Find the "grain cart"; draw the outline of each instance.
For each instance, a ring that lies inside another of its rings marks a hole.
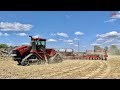
[[[32,36],[28,36],[31,38],[31,45],[27,46],[22,46],[15,48],[12,52],[11,56],[13,57],[14,61],[17,61],[19,65],[25,66],[28,65],[35,63],[37,64],[48,63],[55,63],[62,62],[62,59],[60,53],[53,49],[46,48],[46,39],[40,38],[33,38]]]

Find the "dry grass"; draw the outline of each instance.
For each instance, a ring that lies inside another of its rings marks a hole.
[[[7,58],[0,57],[0,79],[79,79],[83,78],[98,79],[96,78],[101,79],[101,78],[110,79],[120,79],[120,56],[109,56],[108,60],[107,61],[101,60],[66,60],[61,63],[53,64],[34,65],[28,66],[18,66],[17,63],[10,58],[5,57]]]

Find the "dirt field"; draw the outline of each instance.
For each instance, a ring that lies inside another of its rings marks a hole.
[[[61,63],[53,64],[36,65],[26,66],[18,66],[17,63],[10,58],[6,58],[0,57],[0,79],[120,79],[120,56],[109,56],[108,60],[107,61],[101,60],[66,60]]]

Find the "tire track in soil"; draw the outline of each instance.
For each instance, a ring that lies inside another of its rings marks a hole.
[[[97,62],[101,65],[96,67],[98,68],[97,69],[92,71],[90,71],[92,72],[88,74],[83,77],[80,78],[83,79],[92,79],[96,76],[100,74],[100,71],[104,70],[104,64],[100,61]]]
[[[65,76],[68,76],[71,73],[75,72],[75,71],[77,72],[78,70],[81,70],[82,71],[83,70],[83,67],[85,69],[91,67],[92,65],[94,65],[94,62],[85,62],[85,64],[77,67],[75,67],[74,66],[67,70],[65,69],[63,72],[60,72],[52,75],[53,75],[49,76],[49,78],[55,78],[55,79],[59,79],[59,78],[65,78]],[[85,67],[85,68],[84,67]]]
[[[105,68],[102,69],[100,73],[96,74],[94,77],[94,79],[106,79],[109,75],[111,71],[111,67],[110,66],[106,61],[102,61],[102,63],[103,63]]]
[[[64,67],[63,69],[56,71],[58,72],[53,72],[49,74],[48,72],[48,74],[44,74],[44,78],[54,78],[54,76],[64,74],[62,73],[66,73],[74,69],[77,69],[79,67],[85,66],[89,64],[90,63],[82,62],[83,63],[79,62],[81,63],[77,65],[76,64],[74,65],[68,66],[70,67]]]
[[[107,77],[109,74],[111,69],[109,65],[108,63],[107,65],[107,63],[103,61],[99,61],[99,63],[102,65],[96,70],[98,71],[91,71],[93,72],[89,74],[84,77],[81,78],[83,79],[98,79],[107,78]]]
[[[75,67],[76,63],[70,64],[68,64],[64,66],[63,63],[57,66],[52,67],[54,66],[51,67],[53,68],[48,68],[47,70],[43,70],[39,75],[41,76],[37,76],[37,77],[41,78],[45,78],[51,76],[51,75],[59,72],[63,70],[64,69],[68,69],[72,67],[70,66]],[[79,66],[80,65],[86,63],[84,62],[80,62]],[[35,77],[36,77],[36,73],[35,72]],[[32,76],[34,76],[33,73]],[[52,64],[51,63],[51,65],[52,65]]]
[[[76,63],[70,64],[64,66],[64,68],[62,64],[59,66],[52,68],[54,67],[50,68],[48,68],[50,69],[42,72],[38,72],[39,77],[38,75],[37,78],[41,78],[44,79],[51,76],[55,74],[55,76],[57,72],[58,73],[64,72],[62,71],[67,69],[68,70],[71,68],[75,67],[76,65],[77,64]],[[84,62],[79,62],[81,63],[76,66],[78,66],[84,65],[86,62],[82,61]],[[32,77],[27,77],[30,78],[34,77],[34,74],[32,74]],[[35,72],[35,76],[36,78],[36,74]]]
[[[83,72],[91,68],[95,67],[96,65],[96,62],[92,61],[92,65],[87,66],[89,67],[84,67],[80,69],[80,67],[78,70],[70,72],[71,73],[67,73],[69,74],[64,76],[63,77],[64,78],[73,79],[71,78],[76,79],[74,78],[82,79],[80,78],[85,76],[81,74],[83,73]],[[99,64],[99,63],[98,62],[98,64]],[[74,77],[74,75],[75,75],[75,76]],[[76,75],[77,75],[77,76],[76,77]],[[81,75],[81,76],[80,77],[80,75]],[[94,65],[95,65],[95,66],[94,66]],[[61,78],[62,78],[62,77],[61,77]]]

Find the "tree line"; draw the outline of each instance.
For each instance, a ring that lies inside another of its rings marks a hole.
[[[9,46],[6,44],[0,44],[0,49],[3,48],[12,48],[16,46]]]
[[[0,44],[0,48],[8,48],[8,45],[4,44]]]

